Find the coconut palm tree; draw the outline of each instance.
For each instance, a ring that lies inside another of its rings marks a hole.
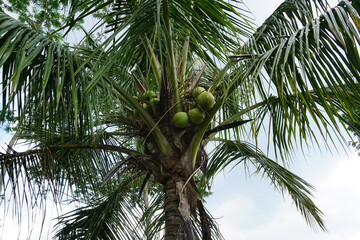
[[[55,32],[67,34],[93,13],[101,18],[92,30],[84,30],[85,38],[75,45],[66,44],[51,37],[56,34],[34,29],[1,11],[0,16],[0,57],[3,112],[14,111],[17,119],[17,137],[31,144],[31,150],[19,152],[11,148],[8,153],[0,155],[5,191],[12,193],[15,200],[26,197],[28,206],[41,202],[51,194],[55,202],[70,200],[80,202],[82,206],[60,218],[55,239],[222,239],[213,219],[204,206],[204,199],[209,193],[209,186],[218,172],[229,166],[255,166],[256,172],[269,178],[276,188],[289,194],[309,225],[325,230],[322,214],[311,199],[312,186],[286,168],[292,153],[297,146],[304,148],[312,141],[316,146],[323,138],[330,145],[343,136],[341,119],[344,114],[356,122],[355,112],[360,109],[359,72],[360,67],[359,48],[359,2],[344,0],[332,9],[324,0],[285,0],[261,26],[255,28],[242,1],[207,0],[181,1],[122,0],[90,1],[63,1],[69,11],[67,21]],[[274,150],[276,159],[270,159],[256,143],[264,130],[267,135],[268,148]],[[25,201],[17,201],[20,208]],[[102,37],[95,39],[97,33]]]

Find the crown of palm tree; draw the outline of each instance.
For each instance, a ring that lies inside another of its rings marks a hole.
[[[22,197],[17,190],[24,182],[29,206],[47,198],[50,191],[57,201],[72,199],[81,202],[84,206],[60,218],[56,238],[64,239],[158,239],[164,234],[166,239],[222,239],[214,220],[204,207],[203,200],[209,193],[207,187],[218,172],[230,165],[254,165],[258,172],[267,176],[278,189],[288,193],[309,224],[325,230],[322,214],[311,199],[311,185],[285,168],[291,154],[297,144],[302,147],[310,141],[331,140],[342,137],[343,115],[356,122],[359,109],[360,30],[359,14],[360,6],[357,1],[341,1],[335,8],[328,8],[326,1],[296,0],[285,0],[259,28],[253,25],[245,7],[239,1],[187,1],[114,0],[110,1],[69,1],[69,19],[57,32],[64,31],[66,35],[93,13],[102,17],[92,31],[85,31],[85,39],[73,47],[53,39],[54,33],[42,33],[0,11],[0,64],[2,75],[3,115],[13,110],[17,119],[15,137],[33,144],[32,149],[19,153],[11,147],[0,156],[4,189],[13,189],[15,199]],[[178,112],[186,112],[194,108],[200,109],[204,118],[199,124],[190,122],[182,128],[174,126],[173,116]],[[264,125],[268,136],[268,146],[275,149],[277,161],[271,159],[257,147],[256,141]],[[199,85],[214,98],[214,105],[206,108],[191,92]],[[105,34],[99,41],[92,36],[97,33]]]

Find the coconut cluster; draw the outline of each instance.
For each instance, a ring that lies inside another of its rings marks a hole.
[[[160,100],[157,93],[151,90],[144,92],[144,94],[143,95],[139,97],[137,96],[133,96],[133,98],[137,100],[143,107],[146,111],[151,111],[155,116],[157,113],[157,107],[156,107]]]
[[[206,91],[203,87],[197,86],[199,87],[194,88],[191,95],[194,100],[196,104],[196,107],[191,109],[186,113],[187,112],[178,112],[173,116],[173,120],[172,121],[174,126],[178,128],[184,128],[188,126],[190,122],[195,125],[199,125],[204,121],[205,117],[205,112],[211,110],[212,108],[215,104],[215,99],[213,95],[208,91]]]

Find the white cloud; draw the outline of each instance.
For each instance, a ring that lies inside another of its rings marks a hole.
[[[318,189],[314,193],[314,200],[317,205],[325,214],[325,223],[330,232],[313,231],[307,224],[295,207],[286,196],[285,201],[281,201],[274,195],[268,193],[261,198],[253,192],[263,191],[263,189],[249,189],[245,191],[239,187],[240,184],[252,184],[250,183],[243,183],[231,184],[234,180],[232,176],[220,185],[223,187],[226,186],[233,191],[226,191],[221,188],[221,201],[216,200],[218,197],[210,201],[209,209],[215,217],[223,216],[218,221],[221,230],[226,240],[235,240],[239,239],[254,240],[272,239],[283,240],[340,240],[356,240],[360,239],[360,205],[358,204],[360,201],[360,176],[358,172],[360,168],[360,157],[354,154],[351,158],[340,158],[323,156],[323,159],[317,159],[322,164],[314,164],[310,175],[317,172],[319,176],[315,178],[317,182],[310,182]],[[234,190],[243,190],[240,195],[233,192]],[[312,167],[311,163],[305,165]],[[258,217],[259,221],[253,221]],[[252,186],[259,187],[259,185],[253,185]]]
[[[355,237],[360,235],[360,204],[359,206],[360,198],[360,189],[359,185],[360,181],[360,176],[358,172],[360,168],[360,157],[355,155],[350,158],[339,159],[332,169],[332,171],[328,178],[319,184],[317,183],[319,195],[318,199],[319,205],[325,214],[330,233],[338,234],[340,235],[338,239],[360,239]]]

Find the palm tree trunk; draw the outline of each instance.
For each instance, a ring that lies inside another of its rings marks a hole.
[[[165,211],[165,240],[185,240],[184,221],[182,216],[179,210],[179,195],[176,188],[176,184],[174,179],[170,178],[165,181],[164,185],[165,191],[165,207],[164,205]]]

